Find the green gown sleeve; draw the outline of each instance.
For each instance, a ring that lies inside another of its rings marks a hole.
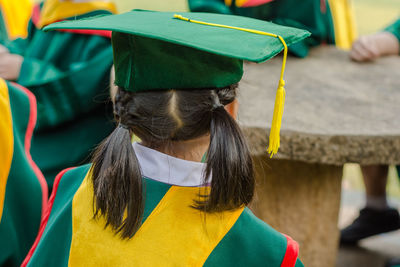
[[[310,31],[313,34],[308,38],[289,47],[289,51],[297,57],[307,57],[310,48],[324,43],[335,44],[332,15],[327,0],[303,0],[301,5],[298,4],[298,0],[276,0],[270,3],[254,7],[243,8],[239,8],[234,5],[230,7],[226,6],[224,0],[189,0],[189,7],[191,11],[204,12],[209,12],[225,14],[232,14],[270,21],[281,25],[295,27]]]
[[[32,36],[36,29],[32,21],[30,20],[28,24],[28,37],[26,38],[17,38],[13,40],[7,40],[2,44],[5,45],[7,47],[10,52],[11,53],[16,54],[23,55],[29,44],[31,38],[29,37]]]
[[[384,31],[386,31],[392,33],[399,41],[400,43],[400,17],[399,19],[389,26],[384,29]]]
[[[94,109],[104,99],[96,99],[102,94],[106,97],[109,73],[112,63],[112,49],[109,39],[101,36],[77,34],[64,32],[52,32],[46,33],[37,29],[30,37],[29,44],[23,53],[24,59],[17,83],[29,88],[36,96],[38,104],[38,118],[37,129],[43,129],[56,126],[68,121],[72,121],[78,116]]]
[[[0,10],[0,44],[4,45],[8,40],[7,28],[5,23],[1,9]]]
[[[225,5],[225,4],[224,0],[188,0],[189,5],[189,9],[194,12],[208,12],[213,13],[228,14],[232,14],[232,13],[229,7]]]
[[[45,183],[41,183],[44,179],[32,160],[30,159],[29,150],[30,139],[28,137],[32,134],[35,118],[35,100],[25,90],[14,84],[8,83],[9,101],[12,117],[13,138],[14,138],[12,162],[9,172],[5,191],[3,212],[0,222],[0,266],[20,266],[23,260],[36,238],[40,225],[42,209],[42,203],[46,203],[47,197],[47,187]]]
[[[195,12],[206,12],[224,14],[231,14],[255,18],[263,20],[270,20],[271,15],[272,17],[270,6],[269,4],[254,7],[244,8],[239,8],[234,5],[230,6],[226,6],[224,0],[188,0],[190,11]]]
[[[289,47],[289,50],[295,55],[299,57],[307,57],[310,46],[311,47],[317,46],[323,43],[333,44],[335,43],[333,21],[329,5],[327,0],[304,0],[300,6],[297,0],[279,0],[277,1],[271,2],[271,7],[273,15],[272,21],[281,25],[295,27],[310,31],[313,34],[308,38]]]
[[[303,263],[298,259],[297,260],[295,266],[296,267],[304,267]]]

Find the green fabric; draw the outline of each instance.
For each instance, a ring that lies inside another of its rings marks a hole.
[[[68,29],[90,29],[113,30],[114,61],[116,72],[116,84],[130,91],[138,91],[164,89],[183,89],[223,87],[239,81],[242,76],[242,59],[257,62],[263,62],[273,57],[283,49],[283,43],[277,38],[231,29],[202,25],[173,18],[174,12],[154,12],[135,10],[123,14],[98,17],[91,19],[56,23],[48,26],[43,30]],[[289,46],[305,38],[309,35],[307,31],[286,27],[263,21],[237,16],[206,13],[178,13],[185,17],[196,20],[263,31],[281,35]]]
[[[297,260],[295,264],[295,267],[304,267],[303,263],[298,259]]]
[[[90,165],[86,165],[76,168],[65,173],[60,181],[55,199],[54,200],[52,210],[45,229],[37,247],[29,262],[28,266],[68,266],[68,258],[72,236],[72,203],[73,197],[80,186],[84,178],[90,167]]]
[[[33,35],[37,30],[37,29],[32,20],[30,20],[27,26],[27,30],[28,34],[26,38],[17,38],[13,40],[10,40],[4,44],[9,49],[10,53],[16,54],[23,55],[25,50],[28,48]],[[41,9],[44,3],[43,1],[42,3],[38,4],[40,9]]]
[[[272,266],[280,267],[286,251],[287,242],[285,237],[259,219],[246,207],[243,212],[232,228],[214,250],[207,259],[204,266]]]
[[[62,125],[53,129],[49,129],[44,131],[36,131],[33,138],[31,151],[32,157],[36,160],[40,169],[45,171],[45,175],[49,188],[52,188],[55,176],[63,169],[79,164],[88,162],[90,158],[90,154],[95,148],[114,128],[114,124],[112,120],[111,112],[104,106],[99,106],[98,108],[89,113],[82,114],[82,117],[78,118],[71,122]]]
[[[247,207],[232,228],[228,233],[212,252],[205,263],[206,266],[280,266],[286,252],[287,241],[285,237],[254,216]],[[81,184],[91,165],[85,165],[69,171],[65,173],[60,182],[47,226],[37,248],[34,253],[28,265],[29,266],[67,266],[71,241],[72,227],[72,201],[75,194]],[[145,221],[171,186],[144,177],[145,201],[144,216],[143,221]],[[296,267],[303,267],[301,261],[297,260]]]
[[[30,89],[37,96],[38,118],[32,146],[32,155],[44,174],[51,188],[56,173],[68,167],[86,163],[92,148],[103,140],[113,130],[111,107],[106,110],[105,103],[109,94],[109,75],[112,63],[112,49],[110,39],[101,36],[77,34],[57,31],[46,33],[38,29],[30,21],[27,39],[18,39],[7,44],[11,52],[21,54],[24,58],[18,83]],[[110,14],[105,11],[96,11],[79,17],[82,18],[98,14]]]
[[[278,24],[283,25],[301,28],[307,30],[312,33],[311,37],[304,40],[290,47],[290,51],[297,56],[302,57],[307,56],[309,48],[325,43],[333,44],[335,43],[333,21],[329,5],[327,0],[319,1],[321,0],[303,0],[300,6],[297,0],[279,0],[270,3],[274,14],[272,21]],[[325,1],[326,11],[322,11],[321,3]]]
[[[197,12],[212,12],[226,14],[233,14],[255,18],[273,22],[282,25],[300,28],[310,31],[313,34],[308,38],[290,47],[289,50],[295,55],[299,57],[305,57],[308,53],[309,48],[324,43],[334,43],[334,32],[332,16],[327,0],[303,0],[300,5],[297,0],[278,0],[262,5],[255,7],[243,8],[239,8],[234,5],[227,7],[223,0],[188,0],[190,10]]]
[[[0,9],[0,44],[4,44],[4,43],[8,42],[9,37],[8,36],[7,27],[4,20],[1,8]]]
[[[144,183],[144,188],[146,197],[145,198],[145,204],[143,216],[143,221],[141,222],[144,222],[148,217],[164,196],[167,192],[170,189],[171,185],[163,183],[158,182],[154,180],[146,178],[143,179]]]
[[[113,34],[114,57],[116,76],[115,83],[123,88],[133,91],[142,91],[159,89],[216,88],[224,87],[239,82],[243,74],[243,64],[242,60],[206,53],[199,50],[174,44],[167,43],[163,41],[125,34],[117,33]],[[134,46],[134,50],[129,48]]]
[[[229,7],[225,5],[223,0],[210,0],[206,1],[202,0],[190,0],[188,1],[189,5],[189,9],[192,11],[201,12],[206,12],[224,14],[232,14],[232,13]]]
[[[29,262],[28,266],[68,266],[69,253],[72,237],[72,203],[74,195],[79,188],[89,170],[91,165],[87,164],[66,172],[61,179],[58,187],[57,192],[51,212],[48,223],[38,246]],[[146,193],[146,198],[144,210],[143,221],[147,218],[171,186],[167,184],[160,183],[150,179],[144,179],[144,189]]]
[[[13,123],[14,149],[12,163],[6,187],[6,192],[3,213],[0,225],[0,266],[19,266],[33,243],[38,232],[41,217],[42,201],[42,190],[39,181],[32,168],[27,158],[25,151],[25,136],[30,115],[30,103],[27,95],[20,89],[8,84]]]
[[[397,19],[394,23],[390,25],[386,28],[385,28],[384,32],[385,31],[392,33],[399,41],[400,43],[400,18],[398,19]]]
[[[30,89],[36,96],[38,103],[38,120],[37,129],[41,130],[53,127],[74,119],[98,106],[98,102],[104,99],[107,93],[109,72],[112,64],[112,50],[109,39],[99,36],[68,33],[56,31],[48,33],[33,28],[29,33],[29,44],[21,54],[24,58],[18,83]],[[93,101],[100,93],[104,97]]]
[[[255,7],[239,8],[234,5],[230,6],[226,6],[224,0],[188,0],[189,9],[194,12],[205,12],[225,14],[245,16],[246,17],[250,17],[263,20],[267,20],[272,16],[271,12],[271,8],[270,4],[265,4]]]

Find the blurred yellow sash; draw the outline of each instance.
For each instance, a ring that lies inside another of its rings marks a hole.
[[[7,32],[10,39],[14,39],[19,37],[23,38],[27,36],[27,27],[32,11],[32,5],[31,0],[0,0],[0,6],[5,24],[7,28]]]
[[[66,19],[71,17],[78,16],[91,12],[98,10],[103,10],[108,11],[112,13],[117,13],[116,7],[114,3],[110,1],[103,1],[99,0],[95,1],[85,1],[63,0],[65,1],[57,0],[46,0],[43,6],[40,17],[37,27],[41,28],[45,26],[54,22]]]
[[[335,42],[337,47],[344,49],[350,49],[353,41],[357,38],[357,33],[353,7],[351,0],[329,0],[329,3],[333,19],[335,35]]]
[[[0,157],[0,222],[2,216],[5,194],[6,186],[9,173],[11,166],[13,155],[13,147],[14,143],[11,110],[8,89],[7,85],[3,79],[0,79],[0,152],[1,150]]]
[[[104,229],[105,221],[103,217],[97,220],[93,219],[93,189],[90,177],[88,174],[74,197],[72,207],[72,239],[69,258],[69,266],[155,266],[202,266],[214,249],[229,231],[242,213],[244,208],[240,208],[234,211],[216,212],[205,215],[192,207],[193,200],[199,198],[198,193],[206,194],[209,188],[172,186],[154,209],[134,236],[129,240],[123,240],[109,228]]]

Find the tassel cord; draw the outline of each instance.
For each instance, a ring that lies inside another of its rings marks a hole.
[[[184,17],[181,15],[175,14],[173,17],[181,20],[198,24],[217,27],[238,30],[251,33],[273,37],[278,38],[284,47],[283,61],[282,64],[279,82],[275,100],[275,104],[274,109],[272,122],[269,139],[269,145],[267,150],[271,157],[276,154],[280,146],[280,132],[283,113],[284,108],[285,94],[286,94],[284,86],[285,82],[283,78],[286,65],[288,49],[285,41],[282,36],[275,34],[257,30],[225,25],[194,20]]]

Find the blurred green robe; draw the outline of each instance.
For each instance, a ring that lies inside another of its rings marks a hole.
[[[8,37],[6,24],[2,13],[2,11],[0,8],[0,44],[2,44],[8,41],[9,38]]]
[[[47,186],[44,176],[31,158],[29,147],[36,120],[36,104],[35,97],[27,89],[13,83],[6,82],[0,79],[0,172],[0,266],[19,266],[22,262],[32,245],[39,231],[41,219],[47,206]]]
[[[27,39],[18,39],[7,44],[9,51],[24,56],[20,75],[17,82],[32,91],[37,98],[38,118],[32,145],[32,155],[45,176],[50,188],[57,173],[64,168],[86,162],[89,158],[92,149],[113,130],[111,104],[107,103],[108,95],[110,70],[112,65],[112,51],[109,32],[70,32],[60,31],[44,32],[37,28],[35,24],[40,18],[40,8],[38,5],[34,10],[29,26]],[[105,10],[96,10],[73,18],[77,19],[97,15],[112,14]]]
[[[289,51],[296,56],[301,57],[306,57],[310,47],[316,46],[324,43],[335,44],[335,37],[332,17],[328,2],[327,0],[303,0],[300,5],[299,0],[276,0],[269,3],[253,7],[237,7],[234,0],[230,6],[226,5],[224,0],[188,0],[190,10],[197,12],[209,12],[225,14],[232,14],[250,17],[258,19],[270,21],[282,25],[300,28],[310,31],[313,34],[308,38],[289,47]]]
[[[27,27],[28,21],[30,17],[32,8],[32,0],[0,0],[0,44],[3,44],[7,42],[16,38],[25,38],[27,35]]]
[[[387,27],[386,27],[384,31],[386,31],[392,33],[399,41],[400,44],[400,18],[398,19],[392,24]]]

